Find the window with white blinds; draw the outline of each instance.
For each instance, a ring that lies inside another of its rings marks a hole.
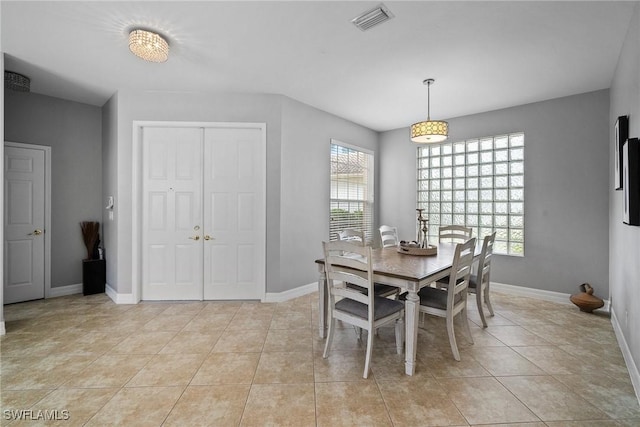
[[[373,153],[332,139],[330,154],[330,240],[337,240],[339,232],[347,228],[351,228],[363,231],[369,245],[373,239],[374,178],[374,158]]]
[[[524,256],[524,133],[514,133],[513,134],[481,138],[449,143],[424,145],[417,148],[417,169],[418,181],[417,208],[423,208],[429,219],[429,241],[437,241],[438,229],[441,225],[461,225],[472,228],[473,236],[481,240],[487,235],[496,232],[494,253],[520,256]]]

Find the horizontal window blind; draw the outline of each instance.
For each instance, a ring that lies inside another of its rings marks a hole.
[[[351,228],[363,231],[368,244],[373,241],[373,209],[374,201],[373,154],[360,150],[332,139],[330,154],[330,240],[337,240],[339,232],[347,228]]]

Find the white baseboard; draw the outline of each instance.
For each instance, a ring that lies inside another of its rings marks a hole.
[[[82,283],[78,283],[80,284],[75,284],[57,287],[51,287],[49,291],[48,298],[51,298],[64,296],[77,294],[83,292],[82,287]]]
[[[278,293],[266,293],[265,298],[263,302],[282,302],[305,295],[312,293],[318,290],[318,286],[317,282],[305,285],[289,290]]]
[[[134,300],[132,293],[126,294],[120,294],[115,291],[109,284],[106,284],[105,289],[105,293],[117,304],[136,304],[139,302]]]
[[[534,298],[569,305],[573,304],[569,301],[570,294],[524,287],[494,282],[491,282],[491,290],[511,295],[521,296]],[[278,293],[266,293],[265,298],[263,302],[282,302],[317,291],[317,282],[308,284],[289,290]],[[601,310],[609,310],[609,300],[604,300],[605,304]]]
[[[614,310],[612,308],[611,313],[611,322],[620,348],[624,359],[637,397],[640,404],[640,373],[636,365],[621,328]]]
[[[491,282],[491,290],[507,294],[534,298],[564,304],[572,304],[570,300],[570,294],[552,291],[542,290],[506,284],[501,283]],[[605,305],[599,310],[608,311],[610,305],[608,300],[604,300]]]
[[[5,323],[6,322],[2,321],[0,323],[0,336],[6,334]]]

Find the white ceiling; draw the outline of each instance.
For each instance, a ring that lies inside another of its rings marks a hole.
[[[273,1],[124,2],[80,1],[13,2],[2,0],[1,5],[1,47],[5,55],[5,68],[30,76],[32,92],[102,106],[119,88],[182,92],[241,92],[282,94],[378,131],[404,127],[427,117],[427,91],[422,82],[426,77],[437,79],[431,90],[431,117],[444,119],[601,89],[609,87],[636,2],[603,1],[533,2],[384,1],[396,18],[362,33],[349,20],[380,3],[376,1]],[[161,64],[143,62],[128,51],[128,32],[135,27],[152,28],[165,35],[170,42],[170,59]]]

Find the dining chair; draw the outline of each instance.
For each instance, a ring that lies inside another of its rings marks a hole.
[[[382,247],[394,247],[398,245],[398,238],[397,227],[390,226],[386,225],[382,225],[379,229],[381,239]]]
[[[472,236],[472,229],[470,228],[458,225],[450,225],[446,226],[439,226],[439,242],[447,242],[462,243],[468,241]]]
[[[404,303],[398,300],[381,297],[371,292],[374,285],[371,247],[365,246],[357,246],[341,241],[323,242],[324,262],[327,285],[329,292],[329,323],[328,334],[322,358],[327,358],[332,342],[335,330],[335,319],[339,320],[368,331],[367,345],[363,379],[368,377],[373,344],[375,335],[374,331],[381,327],[391,323],[395,323],[395,330],[396,346],[398,354],[402,354],[404,326]],[[352,283],[369,291],[365,294],[353,288],[342,286],[341,283]],[[340,267],[348,267],[348,271]],[[357,339],[362,339],[360,333]]]
[[[490,277],[491,261],[496,233],[496,232],[484,237],[482,251],[478,263],[477,272],[471,275],[469,281],[469,292],[476,294],[476,300],[483,327],[488,327],[483,308],[483,300],[487,307],[491,316],[495,316],[490,299]]]
[[[365,244],[365,236],[363,231],[352,228],[348,228],[338,232],[338,239],[342,241],[347,241],[364,246]]]
[[[361,246],[366,246],[365,241],[364,232],[356,229],[345,229],[337,234],[340,241],[344,241],[353,244]],[[393,286],[377,283],[374,285],[374,291],[377,296],[388,297],[392,296],[395,298],[399,293],[399,288]],[[357,285],[351,283],[347,283],[347,286],[352,287],[357,287]],[[360,291],[366,292],[365,288]]]
[[[460,362],[460,356],[454,332],[454,319],[456,315],[460,315],[470,341],[473,342],[467,316],[467,297],[472,264],[474,256],[476,238],[472,238],[463,243],[457,243],[451,269],[449,284],[445,289],[434,287],[423,287],[418,293],[420,300],[419,312],[445,318],[448,335],[452,352],[455,360]]]
[[[472,235],[472,229],[470,228],[458,225],[450,225],[446,226],[439,226],[439,242],[444,242],[463,243],[470,239]],[[436,286],[440,288],[446,288],[450,280],[449,275],[440,279],[436,282]]]

